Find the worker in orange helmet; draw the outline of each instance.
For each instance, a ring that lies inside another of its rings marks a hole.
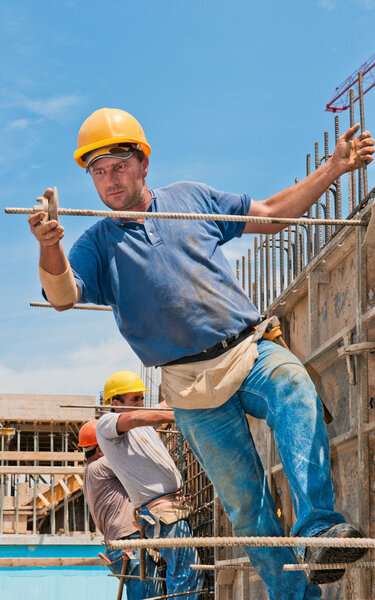
[[[120,332],[146,366],[161,366],[167,403],[174,408],[176,422],[213,483],[231,521],[236,535],[263,536],[283,536],[284,532],[277,515],[262,464],[249,429],[246,414],[265,420],[274,431],[277,448],[290,487],[296,518],[290,534],[308,537],[361,537],[362,533],[335,510],[335,497],[329,457],[329,441],[323,418],[322,406],[312,382],[300,361],[284,348],[262,337],[267,322],[262,323],[260,313],[240,286],[222,251],[223,244],[245,233],[275,234],[283,225],[255,222],[243,223],[229,219],[236,216],[267,217],[301,217],[342,174],[356,170],[373,160],[374,140],[368,130],[355,137],[360,125],[351,126],[339,139],[331,156],[304,180],[263,200],[254,201],[248,193],[236,194],[216,190],[206,184],[184,181],[149,190],[146,182],[151,148],[138,121],[124,110],[102,108],[90,115],[79,130],[75,161],[89,173],[102,202],[112,210],[222,214],[229,220],[193,220],[175,221],[147,218],[106,218],[97,222],[77,240],[66,259],[61,242],[65,230],[55,221],[41,223],[44,213],[29,216],[30,229],[40,243],[40,277],[46,296],[57,310],[69,310],[78,300],[111,306]],[[245,552],[264,583],[270,600],[310,600],[322,597],[318,584],[334,581],[343,576],[345,570],[316,570],[309,574],[283,571],[283,564],[298,562],[292,548],[262,548],[246,547]],[[310,562],[351,562],[361,557],[365,550],[347,547],[343,549],[308,548],[306,555]],[[196,146],[205,147],[204,132],[196,131]],[[274,152],[277,145],[271,135],[269,152]],[[224,154],[233,150],[229,142]]]
[[[104,404],[112,404],[112,410],[99,419],[96,432],[100,446],[112,469],[127,491],[134,507],[138,522],[143,527],[146,537],[192,537],[188,519],[192,509],[189,499],[184,494],[182,477],[175,464],[154,428],[158,425],[174,422],[173,411],[162,410],[167,408],[165,400],[157,405],[161,410],[140,410],[143,406],[145,387],[140,377],[131,371],[120,371],[113,374],[106,380],[104,388]],[[198,600],[204,581],[203,572],[189,568],[193,564],[198,565],[200,561],[196,548],[171,548],[160,548],[160,552],[167,566],[166,577],[167,594],[182,594],[189,590],[191,600]]]
[[[96,527],[103,533],[105,544],[110,540],[128,540],[131,547],[131,540],[139,537],[139,529],[134,521],[133,512],[134,508],[125,489],[109,465],[98,444],[96,434],[97,420],[90,420],[80,428],[78,446],[84,449],[86,461],[83,485],[83,491],[91,515],[94,520]],[[128,550],[123,552],[119,550],[113,550],[106,548],[107,558],[111,561],[109,567],[114,574],[121,574],[123,561],[126,561],[125,575],[140,576],[140,555],[138,550]],[[160,596],[163,592],[162,581],[149,579],[143,581],[133,577],[125,580],[126,593],[129,600],[141,600],[149,597]],[[146,577],[158,578],[157,565],[149,553],[146,553]]]

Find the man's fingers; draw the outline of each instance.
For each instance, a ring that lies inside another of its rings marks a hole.
[[[353,137],[358,131],[360,127],[360,124],[357,123],[357,124],[347,130],[341,137],[344,141],[350,141]]]
[[[34,226],[41,222],[46,215],[47,214],[41,211],[31,215],[28,217],[28,221],[31,226]]]

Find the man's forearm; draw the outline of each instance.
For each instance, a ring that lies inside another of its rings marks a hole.
[[[136,411],[132,411],[121,413],[117,421],[116,429],[118,433],[123,433],[137,427],[148,426],[156,426],[165,423],[174,423],[174,413],[171,411],[159,410],[161,411],[146,411],[138,410]]]
[[[49,273],[54,275],[58,275],[64,273],[69,266],[69,262],[65,255],[62,245],[59,243],[53,246],[45,246],[40,243],[40,256],[39,263],[42,268]]]
[[[338,169],[328,161],[326,163],[303,180],[292,186],[268,198],[265,202],[270,216],[277,215],[275,216],[297,218],[302,216],[319,198],[341,174]]]

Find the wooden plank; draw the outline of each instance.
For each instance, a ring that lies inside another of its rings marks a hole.
[[[37,558],[31,557],[33,558],[0,558],[0,568],[19,567],[55,567],[60,566],[64,567],[71,566],[104,566],[103,560],[101,558],[91,557],[43,557]]]
[[[83,462],[85,458],[84,452],[77,451],[73,452],[34,452],[30,451],[26,452],[8,451],[0,452],[0,460],[9,461],[54,461],[58,462],[65,461],[72,462],[74,461],[79,462]]]
[[[56,475],[75,474],[82,475],[84,472],[84,467],[77,467],[49,466],[0,466],[0,475],[23,475],[21,474],[30,475]]]
[[[59,395],[37,394],[14,394],[0,393],[0,415],[6,415],[7,422],[16,420],[45,422],[46,421],[77,423],[81,423],[95,418],[95,409],[86,407],[95,403],[95,396],[83,395]],[[60,405],[77,404],[83,405],[81,409],[73,411]]]

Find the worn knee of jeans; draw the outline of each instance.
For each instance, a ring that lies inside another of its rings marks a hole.
[[[306,415],[306,409],[316,414],[316,410],[321,411],[321,404],[315,388],[305,368],[300,363],[288,363],[280,365],[273,370],[270,376],[270,383],[273,384],[274,390],[271,400],[272,406],[271,412],[274,418],[281,408],[283,412],[286,410],[292,408],[298,412],[303,411]]]

